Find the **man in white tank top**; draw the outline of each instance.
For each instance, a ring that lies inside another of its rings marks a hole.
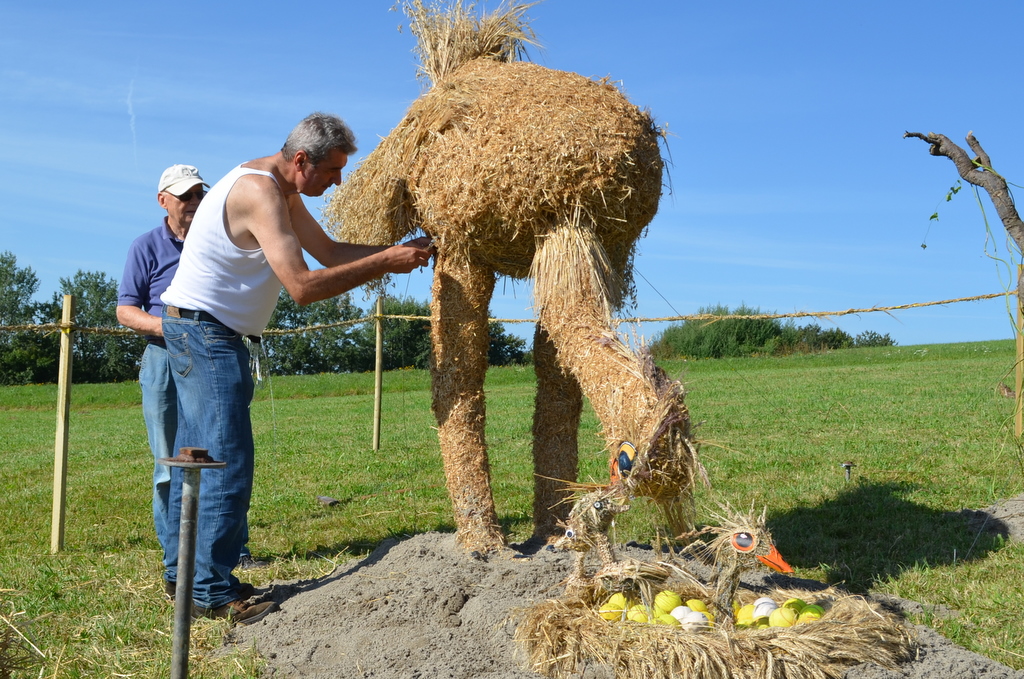
[[[179,398],[179,428],[175,446],[206,448],[213,459],[227,463],[226,468],[205,470],[200,490],[192,616],[226,618],[238,624],[255,623],[277,607],[273,602],[250,604],[242,599],[238,580],[231,572],[237,563],[252,489],[254,452],[249,407],[253,389],[248,352],[241,337],[259,338],[269,320],[282,287],[301,305],[336,296],[388,273],[406,273],[428,264],[434,251],[426,237],[387,247],[339,243],[330,239],[306,208],[300,195],[319,196],[340,182],[342,169],[356,149],[352,132],[336,117],[316,112],[298,124],[279,153],[242,164],[215,184],[197,209],[175,276],[161,298],[164,304],[163,332]],[[180,519],[181,475],[174,469],[169,523],[176,526]],[[303,257],[304,250],[325,267],[310,271]],[[176,548],[164,578],[176,581]]]

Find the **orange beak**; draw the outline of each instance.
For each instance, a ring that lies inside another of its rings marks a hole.
[[[756,558],[764,564],[773,570],[782,573],[792,573],[793,569],[783,558],[774,545],[771,545],[769,554],[765,556],[756,555]]]

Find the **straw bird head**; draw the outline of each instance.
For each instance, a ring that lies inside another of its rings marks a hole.
[[[751,513],[744,515],[725,504],[722,515],[714,515],[723,525],[708,528],[704,531],[716,536],[707,545],[707,549],[718,566],[730,561],[735,562],[746,568],[753,568],[760,563],[777,572],[790,574],[794,570],[783,558],[776,547],[766,524],[766,508],[756,517],[751,506]]]
[[[559,549],[578,551],[589,551],[595,547],[599,536],[603,536],[610,527],[616,515],[629,509],[629,505],[621,494],[620,489],[614,486],[604,486],[591,491],[577,498],[566,521],[560,525],[564,528],[564,535],[556,541],[554,546]]]
[[[626,496],[642,496],[651,498],[660,504],[670,503],[690,492],[697,477],[707,482],[705,471],[698,459],[696,441],[692,438],[689,414],[684,401],[684,391],[681,383],[668,377],[662,369],[654,365],[650,352],[644,349],[636,355],[653,398],[646,407],[622,409],[625,421],[620,423],[620,440],[614,441],[609,463],[610,471],[610,484],[620,486]]]

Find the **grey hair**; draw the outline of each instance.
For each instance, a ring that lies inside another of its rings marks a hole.
[[[302,120],[290,133],[281,151],[286,160],[292,160],[298,151],[305,151],[311,164],[318,165],[330,151],[337,149],[348,155],[352,155],[357,151],[354,134],[348,126],[337,116],[320,112],[314,112]]]

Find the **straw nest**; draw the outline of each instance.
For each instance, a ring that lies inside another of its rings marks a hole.
[[[781,628],[714,630],[690,633],[668,625],[606,620],[598,615],[597,608],[609,592],[592,589],[580,595],[545,601],[521,612],[516,637],[529,669],[545,676],[559,678],[575,676],[587,664],[599,663],[613,668],[616,677],[634,679],[666,679],[683,676],[700,679],[829,679],[842,677],[851,666],[868,661],[890,669],[911,659],[915,643],[914,632],[897,617],[868,600],[832,589],[817,592],[778,589],[769,593],[775,599],[798,597],[827,609],[819,621]],[[698,597],[707,593],[689,583],[666,583],[684,599]],[[736,593],[740,604],[750,603],[761,594],[745,590]]]
[[[655,214],[661,191],[662,167],[658,133],[650,116],[629,102],[614,85],[524,62],[507,63],[479,57],[452,71],[412,104],[405,117],[335,192],[323,215],[327,226],[342,241],[389,245],[421,229],[434,238],[441,257],[448,256],[516,278],[528,277],[539,238],[565,226],[591,232],[599,237],[613,270],[627,277],[635,242]]]

